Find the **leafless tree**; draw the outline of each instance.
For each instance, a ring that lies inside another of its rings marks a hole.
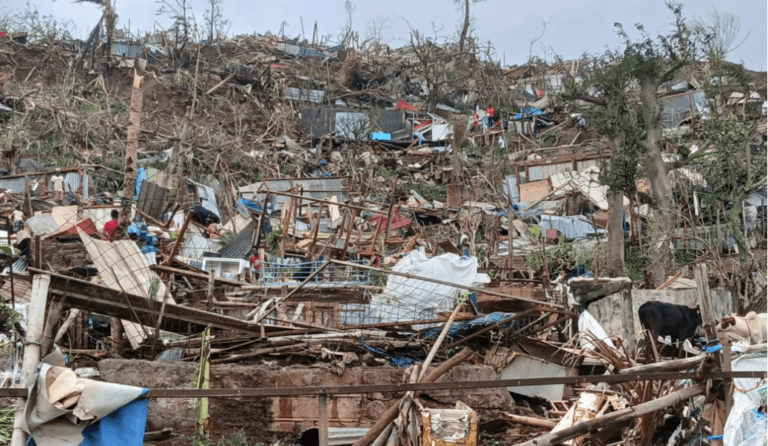
[[[217,40],[218,36],[229,24],[229,20],[224,19],[221,10],[221,5],[224,0],[207,0],[208,8],[205,13],[204,17],[206,29],[208,32],[208,41],[212,44]]]
[[[741,19],[732,12],[722,12],[717,10],[713,4],[712,8],[705,17],[694,20],[693,26],[693,30],[701,35],[706,36],[705,44],[710,55],[719,59],[723,59],[728,53],[734,50],[743,44],[749,36],[750,31],[747,32],[743,39],[739,40],[741,33]]]
[[[469,31],[471,19],[470,18],[470,3],[478,3],[483,0],[454,0],[454,3],[461,7],[462,5],[464,10],[464,15],[462,29],[460,34],[459,43],[459,51],[462,52],[464,51],[464,45]]]
[[[180,43],[185,44],[189,39],[190,16],[191,8],[188,4],[188,0],[156,0],[159,7],[156,14],[159,15],[166,15],[175,20],[176,34],[176,45]],[[179,43],[178,28],[180,26],[183,33],[183,41]]]

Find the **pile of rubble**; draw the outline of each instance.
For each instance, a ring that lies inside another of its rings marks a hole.
[[[576,102],[562,99],[565,80],[578,66],[533,64],[509,69],[453,54],[453,49],[426,43],[396,50],[383,46],[361,50],[324,47],[270,36],[249,36],[178,48],[160,34],[136,41],[113,41],[107,55],[74,40],[41,45],[0,38],[0,119],[9,131],[8,171],[0,177],[1,211],[5,218],[0,334],[27,341],[9,347],[12,359],[4,365],[3,386],[13,387],[27,378],[52,392],[49,369],[66,378],[63,353],[85,389],[99,381],[148,388],[147,439],[200,429],[217,438],[239,430],[260,441],[277,435],[307,444],[467,444],[667,444],[694,444],[696,438],[735,444],[765,427],[765,375],[755,363],[766,356],[765,314],[766,275],[756,267],[741,291],[726,287],[727,273],[692,264],[672,272],[665,284],[649,288],[643,277],[601,278],[599,252],[607,237],[610,189],[601,183],[602,162],[612,156],[601,136],[587,123]],[[704,332],[679,348],[689,358],[676,360],[675,339],[650,339],[636,316],[643,302],[660,301],[700,308]],[[706,108],[704,94],[693,77],[661,98],[668,133],[696,132]],[[766,187],[746,196],[743,218],[750,249],[765,257]],[[624,238],[636,250],[647,227],[650,200],[624,197]],[[682,228],[679,251],[705,250],[708,242],[733,250],[733,238],[722,237],[719,212],[698,239]],[[704,183],[695,166],[683,166],[669,175],[687,206]],[[64,135],[51,152],[22,150],[22,124],[42,140],[49,131]],[[57,79],[80,62],[89,74],[62,95],[40,83]],[[445,60],[460,76],[447,78],[424,67],[424,60]],[[25,419],[21,427],[37,439],[46,437],[46,421]],[[765,85],[747,98],[734,90],[732,106],[765,100]],[[231,398],[208,398],[205,389],[242,389]],[[268,390],[314,386],[326,391],[288,394]],[[77,167],[54,169],[53,151]],[[113,388],[123,404],[142,395]],[[203,397],[207,403],[190,412],[186,397]],[[437,97],[438,86],[450,83],[452,94]],[[637,191],[649,193],[648,180],[640,181]],[[46,368],[34,375],[39,357]],[[184,393],[190,382],[200,393]],[[755,130],[764,142],[765,126]]]

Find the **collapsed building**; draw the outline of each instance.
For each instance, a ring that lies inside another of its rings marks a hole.
[[[121,406],[142,401],[147,441],[199,430],[218,438],[240,430],[257,441],[276,436],[305,444],[472,444],[499,439],[506,444],[629,444],[691,443],[697,435],[713,442],[743,440],[765,426],[765,369],[766,339],[718,337],[728,316],[766,312],[766,275],[758,260],[741,283],[718,264],[711,271],[699,261],[673,267],[666,282],[649,288],[645,277],[602,278],[595,254],[606,242],[610,206],[600,172],[612,153],[573,101],[563,100],[564,80],[576,67],[534,64],[506,69],[484,63],[450,95],[436,97],[434,74],[418,70],[418,57],[447,58],[449,49],[331,48],[268,35],[239,37],[180,51],[161,35],[111,45],[111,55],[101,55],[81,41],[61,41],[54,44],[48,74],[33,70],[46,50],[42,45],[0,39],[2,62],[14,61],[15,70],[0,72],[2,119],[36,108],[75,127],[84,108],[69,108],[41,90],[13,95],[9,86],[65,69],[83,53],[89,81],[71,93],[99,125],[112,107],[125,109],[109,134],[61,144],[80,152],[75,168],[54,170],[48,154],[8,156],[8,173],[0,178],[6,222],[2,297],[25,322],[0,320],[5,335],[36,347],[10,346],[2,396],[29,397],[24,410],[45,407],[34,395],[57,391],[71,379],[82,389],[50,404],[60,410],[104,410],[105,401],[84,398],[100,384]],[[725,209],[704,209],[698,197],[708,186],[695,165],[683,165],[668,174],[679,201],[694,210],[693,227],[679,226],[674,248],[700,260],[699,253],[716,248],[718,257],[738,250]],[[690,358],[670,360],[671,341],[649,340],[636,316],[640,305],[653,300],[701,308],[705,333],[683,346]],[[696,132],[707,112],[705,94],[694,75],[662,96],[664,131],[669,137]],[[738,217],[749,249],[765,255],[765,186],[750,192]],[[635,250],[648,229],[653,204],[638,192],[623,199],[624,239]],[[38,441],[61,419],[57,411],[47,419],[16,416],[21,428]],[[765,84],[750,95],[734,91],[724,108],[765,101]],[[763,122],[754,131],[764,152],[766,128]],[[67,434],[78,440],[85,426],[67,426]],[[9,389],[30,376],[29,392]],[[116,153],[126,152],[119,171],[111,168]],[[649,194],[648,180],[639,180],[637,190]]]

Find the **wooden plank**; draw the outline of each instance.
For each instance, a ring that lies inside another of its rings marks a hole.
[[[216,328],[244,332],[251,334],[259,334],[259,326],[237,318],[173,304],[167,302],[163,311],[161,299],[151,301],[130,292],[123,292],[85,281],[57,274],[49,274],[51,278],[50,292],[55,295],[67,297],[63,304],[63,309],[78,308],[105,315],[133,321],[148,326],[155,326],[161,313],[163,316],[161,326],[164,331],[179,332],[195,331],[200,332],[210,325]],[[270,331],[289,331],[287,327],[267,326]],[[29,269],[36,274],[49,273],[39,270]]]

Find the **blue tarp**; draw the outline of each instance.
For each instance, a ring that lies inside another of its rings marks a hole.
[[[149,399],[139,398],[129,403],[86,428],[83,432],[84,439],[80,446],[142,446],[145,432],[149,403]],[[37,446],[34,440],[31,436],[27,442],[27,446]],[[150,389],[144,389],[143,395],[147,394]]]
[[[262,208],[263,209],[260,205],[253,201],[241,198],[238,201],[239,204],[243,204],[246,208],[251,209],[258,212],[262,212]]]
[[[542,115],[542,111],[534,107],[530,107],[532,108],[527,108],[522,110],[522,112],[515,115],[515,120],[519,120],[523,118]]]
[[[147,171],[144,167],[140,167],[137,172],[137,175],[135,187],[135,196],[136,194],[135,200],[140,194],[141,188],[143,181],[145,181],[148,177]]]
[[[411,366],[415,362],[423,362],[423,361],[406,357],[396,357],[389,354],[381,350],[366,344],[362,338],[361,339],[363,347],[370,351],[389,359],[390,359],[393,365],[406,368]]]
[[[459,339],[465,337],[482,329],[514,316],[516,313],[493,312],[493,313],[467,321],[454,322],[449,329],[448,337],[452,339]],[[442,330],[442,327],[429,330],[424,337],[431,339],[437,338]],[[510,327],[512,323],[517,324],[517,320],[501,325],[502,328]]]
[[[137,235],[140,240],[144,241],[147,245],[151,246],[155,246],[158,244],[158,240],[156,236],[148,232],[147,224],[139,222],[134,222],[128,227],[127,232],[129,235],[133,234]]]

